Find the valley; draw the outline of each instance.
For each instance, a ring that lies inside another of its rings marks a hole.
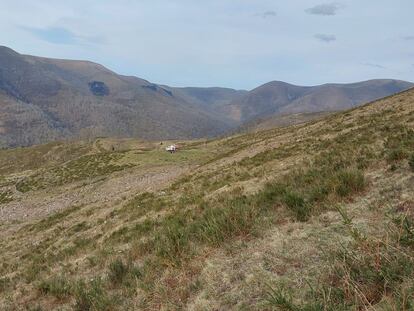
[[[249,91],[218,87],[174,87],[159,85],[137,77],[120,75],[99,64],[88,61],[54,59],[20,54],[8,47],[0,46],[0,148],[28,146],[58,141],[85,140],[92,141],[99,137],[133,138],[144,140],[163,140],[212,138],[222,137],[265,119],[275,119],[288,116],[283,124],[288,125],[296,123],[294,115],[328,113],[349,109],[377,99],[397,93],[413,86],[411,82],[388,79],[379,79],[347,84],[327,84],[316,86],[298,86],[280,81],[270,82]]]

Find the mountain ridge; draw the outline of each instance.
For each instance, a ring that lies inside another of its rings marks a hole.
[[[182,139],[209,137],[223,135],[257,119],[280,115],[344,110],[403,90],[413,86],[410,82],[395,80],[371,80],[349,84],[327,84],[316,86],[298,86],[280,81],[271,81],[250,91],[216,87],[203,88],[197,87],[174,87],[152,83],[139,77],[120,75],[102,65],[89,61],[56,59],[20,54],[7,47],[0,47],[0,140],[0,148],[26,146],[58,140],[75,139],[91,139],[102,136],[115,137],[134,137],[151,140]]]

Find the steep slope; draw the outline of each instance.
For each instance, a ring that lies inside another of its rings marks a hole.
[[[319,120],[335,112],[329,111],[321,111],[323,112],[301,113],[278,114],[273,115],[269,117],[254,119],[250,122],[246,122],[234,132],[236,133],[248,133],[257,132],[261,131],[268,130],[280,127],[285,127],[300,124],[306,123],[315,120]]]
[[[53,144],[0,151],[0,310],[34,309],[41,310],[257,310],[413,310],[414,260],[412,256],[414,239],[414,89],[399,94],[310,123],[243,135],[238,135],[218,140],[177,142],[181,148],[176,154],[166,153],[158,142],[150,143],[133,140],[99,139],[92,143]]]
[[[371,80],[352,84],[327,84],[319,86],[306,87],[293,85],[277,81],[267,83],[249,92],[240,99],[234,100],[229,106],[229,110],[238,111],[239,119],[243,122],[273,115],[296,113],[303,113],[327,111],[338,111],[351,108],[361,104],[400,92],[413,86],[413,84],[409,82],[394,80]]]
[[[190,102],[176,96],[173,91],[138,78],[121,76],[114,73],[100,65],[83,61],[71,61],[50,59],[21,55],[3,46],[0,50],[0,89],[2,102],[0,114],[2,131],[1,146],[18,146],[44,142],[58,138],[84,138],[100,136],[115,136],[163,139],[182,137],[190,138],[217,135],[230,127],[216,115],[212,116],[208,111],[201,110]],[[19,129],[24,130],[24,134]]]

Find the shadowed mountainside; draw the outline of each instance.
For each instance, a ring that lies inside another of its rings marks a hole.
[[[90,139],[98,137],[133,137],[155,140],[210,137],[221,135],[233,131],[246,123],[273,116],[326,111],[337,111],[353,107],[372,100],[399,92],[412,86],[411,83],[394,80],[374,80],[352,84],[329,84],[312,87],[295,86],[282,82],[270,82],[251,91],[236,90],[225,88],[176,88],[154,84],[145,80],[135,77],[119,75],[98,64],[86,61],[62,60],[22,55],[6,47],[0,47],[0,148],[25,146],[65,139]]]
[[[0,130],[2,134],[0,146],[10,146],[29,145],[63,138],[84,138],[102,136],[140,137],[150,139],[165,139],[179,137],[189,138],[218,135],[229,128],[229,122],[220,117],[201,110],[195,105],[176,96],[173,91],[138,78],[118,75],[100,65],[84,61],[71,61],[50,59],[21,55],[3,46],[0,50]]]

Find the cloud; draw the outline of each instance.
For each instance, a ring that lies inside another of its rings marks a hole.
[[[69,30],[61,27],[36,28],[28,27],[20,27],[29,32],[37,38],[50,43],[56,44],[75,45],[78,41],[78,37]]]
[[[373,63],[372,63],[366,62],[368,63],[363,63],[363,65],[370,67],[382,69],[387,69],[386,67],[379,64]]]
[[[407,36],[403,37],[403,39],[409,41],[414,40],[414,36]]]
[[[341,8],[341,5],[338,3],[327,3],[323,4],[317,5],[316,6],[309,8],[305,10],[306,13],[316,15],[331,16],[336,15],[337,11],[337,10]]]
[[[30,33],[34,36],[39,39],[53,44],[64,45],[77,45],[106,44],[106,38],[100,35],[94,36],[88,36],[78,35],[74,33],[68,29],[63,27],[54,27],[38,28],[32,27],[20,26],[18,27]]]
[[[336,36],[335,35],[325,34],[317,34],[313,36],[315,37],[315,38],[323,42],[329,43],[336,40]]]
[[[270,18],[278,16],[276,15],[278,14],[274,11],[270,10],[271,11],[267,11],[261,14],[258,15],[261,16],[263,18],[267,18],[271,17]]]
[[[265,11],[261,13],[254,14],[253,16],[255,17],[259,17],[265,19],[269,18],[273,18],[277,16],[277,15],[276,11],[270,10],[269,11]]]

